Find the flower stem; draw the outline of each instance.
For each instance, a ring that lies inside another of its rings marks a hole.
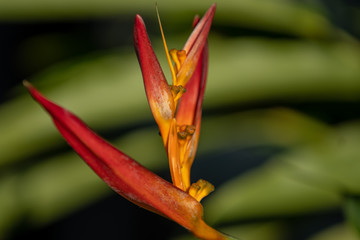
[[[205,240],[240,240],[236,238],[222,233],[216,230],[208,225],[202,220],[201,219],[198,223],[196,228],[194,232],[193,230],[193,234],[200,239]]]

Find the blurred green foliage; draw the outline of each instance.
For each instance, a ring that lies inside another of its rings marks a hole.
[[[290,229],[287,220],[298,216],[311,218],[312,214],[343,209],[355,228],[350,228],[346,221],[322,230],[307,239],[312,240],[330,239],[357,240],[354,229],[359,229],[360,159],[360,113],[357,107],[346,108],[347,104],[360,107],[360,45],[355,37],[331,23],[328,10],[320,1],[262,0],[249,0],[233,1],[227,0],[219,2],[209,40],[210,60],[208,83],[204,103],[204,115],[198,155],[203,157],[208,153],[265,146],[282,149],[264,162],[216,187],[216,191],[205,200],[205,217],[208,222],[241,239],[284,240],[289,238]],[[20,86],[12,91],[14,97],[0,105],[0,239],[11,239],[11,232],[24,218],[34,228],[48,224],[108,195],[110,191],[65,144],[47,116]],[[167,169],[167,160],[155,127],[144,94],[140,69],[134,52],[129,50],[132,46],[125,46],[105,51],[91,52],[56,63],[32,76],[28,79],[48,97],[75,113],[94,129],[107,136],[120,149],[152,170],[161,171]],[[130,19],[138,12],[153,20],[147,25],[150,32],[156,31],[154,3],[150,1],[68,1],[19,0],[0,3],[0,21],[9,23],[19,21],[52,21],[124,16]],[[158,1],[169,46],[181,46],[189,33],[193,14],[205,12],[211,1]],[[166,72],[166,63],[159,35],[152,38],[153,45]],[[32,62],[31,56],[24,54],[23,64]],[[327,117],[340,114],[335,125]],[[339,113],[331,107],[338,104],[344,107]],[[321,103],[307,109],[296,108],[302,104],[310,107],[314,103]],[[192,239],[188,236],[180,236],[175,239]],[[222,157],[221,164],[226,165],[228,160]],[[358,8],[355,12],[358,20],[360,15]],[[360,29],[359,21],[353,25]]]

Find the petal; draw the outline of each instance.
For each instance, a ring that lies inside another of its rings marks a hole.
[[[187,57],[185,61],[179,71],[177,75],[178,86],[179,85],[185,86],[188,80],[189,80],[193,73],[201,55],[202,50],[206,43],[206,41],[212,22],[214,14],[215,14],[216,4],[213,4],[208,10],[203,17],[196,26],[186,43],[183,49],[187,52]]]
[[[193,24],[194,28],[192,32],[184,46],[183,49],[184,50],[188,53],[201,34],[203,34],[204,38],[206,39],[207,37],[208,32],[209,32],[212,20],[215,13],[216,8],[216,4],[214,2],[207,11],[202,18],[203,19],[198,19],[198,16],[195,17]],[[202,33],[206,29],[207,33]],[[204,34],[205,34],[207,35],[205,37]]]
[[[25,84],[34,99],[41,104],[44,108],[51,116],[56,126],[65,139],[85,161],[111,188],[124,197],[138,205],[159,214],[164,215],[188,229],[193,230],[197,228],[196,226],[202,217],[202,206],[196,200],[186,193],[180,190],[145,168],[135,161],[108,143],[89,129],[82,121],[73,114],[48,100],[44,97],[32,86],[26,82]]]
[[[167,148],[169,162],[169,166],[173,184],[180,189],[184,191],[186,191],[188,186],[187,185],[191,185],[189,183],[186,185],[184,182],[181,173],[180,156],[180,150],[178,144],[177,124],[175,119],[173,119],[169,133],[168,150]]]
[[[176,113],[176,118],[178,125],[197,125],[196,123],[197,119],[201,120],[201,113],[202,105],[205,89],[207,77],[208,65],[208,48],[207,43],[204,47],[197,66],[196,67],[195,71],[185,87],[187,91],[183,94]]]
[[[168,133],[171,121],[174,115],[175,110],[175,106],[171,90],[162,71],[161,67],[152,48],[149,38],[146,31],[145,25],[141,17],[138,14],[135,19],[134,34],[134,38],[135,48],[142,72],[147,98],[154,117],[159,127],[165,146],[167,143]]]
[[[184,177],[190,178],[190,173],[191,167],[195,157],[197,150],[200,133],[201,121],[202,109],[202,105],[206,82],[207,77],[208,59],[208,48],[206,44],[203,50],[201,58],[193,75],[189,81],[186,86],[187,91],[183,95],[181,100],[179,104],[176,116],[176,120],[178,125],[195,125],[195,132],[189,140],[188,144],[186,145],[186,149],[183,156],[180,157],[184,160],[182,170],[182,174]]]

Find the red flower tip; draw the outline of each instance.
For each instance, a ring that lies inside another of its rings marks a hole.
[[[171,119],[174,117],[175,109],[175,105],[172,93],[153,50],[147,34],[144,22],[140,15],[136,15],[134,30],[134,42],[135,48],[142,72],[145,89],[149,104],[154,117],[158,125],[165,145],[166,146]]]

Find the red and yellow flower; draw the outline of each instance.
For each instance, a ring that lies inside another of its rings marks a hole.
[[[201,117],[201,109],[206,80],[208,61],[208,55],[207,38],[215,11],[215,4],[209,8],[202,19],[195,18],[193,31],[182,50],[172,50],[168,51],[163,32],[161,28],[165,48],[172,76],[172,84],[169,86],[153,50],[142,19],[138,14],[135,19],[134,36],[135,47],[142,72],[147,98],[154,117],[159,127],[162,139],[169,158],[169,163],[173,184],[169,183],[147,169],[114,147],[88,128],[80,119],[70,112],[47,99],[29,83],[25,81],[24,83],[33,97],[51,116],[60,133],[70,145],[100,177],[114,190],[128,200],[144,208],[171,219],[186,228],[199,238],[204,239],[230,239],[230,238],[210,227],[203,220],[203,208],[199,201],[213,190],[213,186],[206,181],[201,179],[196,183],[190,184],[190,169],[195,156],[199,138]]]

